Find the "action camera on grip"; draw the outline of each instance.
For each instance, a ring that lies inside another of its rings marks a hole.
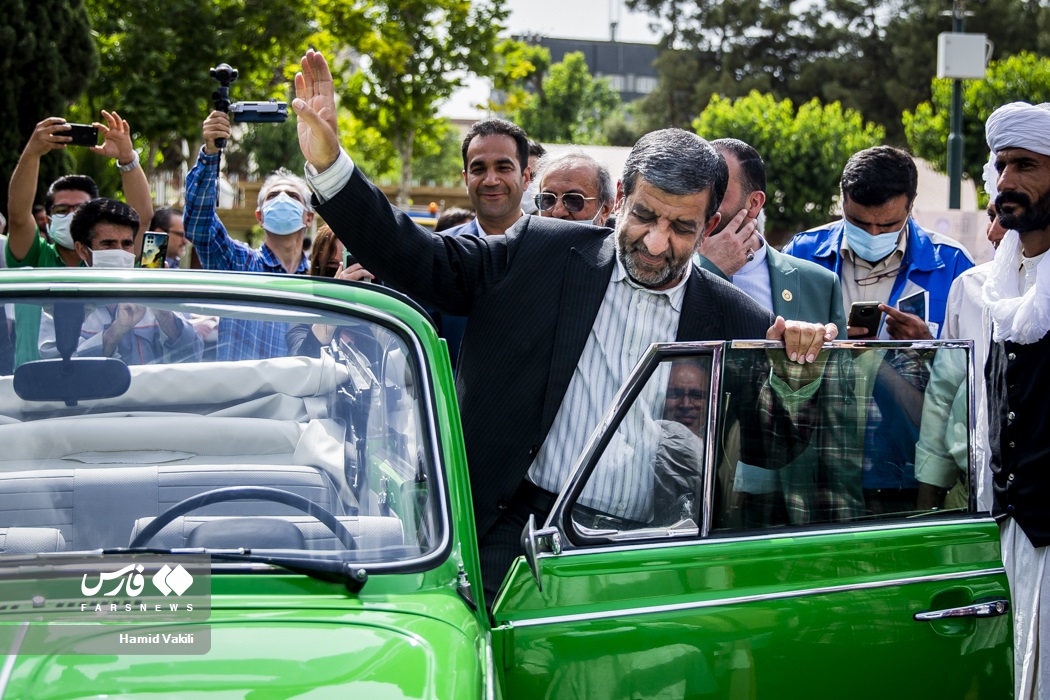
[[[219,87],[213,92],[212,97],[214,101],[215,109],[229,114],[233,122],[240,123],[282,123],[286,121],[288,114],[287,103],[274,100],[266,101],[248,101],[232,103],[229,98],[229,85],[238,79],[238,71],[226,63],[222,63],[215,67],[210,69],[210,77],[219,83]],[[222,149],[225,145],[225,139],[216,139],[216,146]]]

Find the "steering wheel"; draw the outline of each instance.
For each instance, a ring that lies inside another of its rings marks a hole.
[[[356,550],[356,543],[352,534],[338,518],[325,508],[302,496],[277,488],[258,486],[230,486],[204,492],[178,502],[159,515],[142,529],[130,544],[130,548],[142,547],[175,519],[202,507],[216,503],[243,500],[262,500],[284,504],[297,509],[315,518],[329,529],[348,550]]]

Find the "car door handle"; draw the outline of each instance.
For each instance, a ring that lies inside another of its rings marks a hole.
[[[915,621],[930,621],[962,617],[973,617],[980,618],[997,616],[1006,614],[1010,609],[1009,601],[1004,599],[998,599],[977,603],[971,605],[932,611],[919,612],[914,615]]]

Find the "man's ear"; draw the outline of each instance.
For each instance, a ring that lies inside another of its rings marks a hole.
[[[262,224],[263,218],[262,213],[260,209],[255,210],[255,217],[260,225]]]
[[[619,214],[625,200],[625,193],[622,185],[622,181],[618,180],[616,188],[616,197],[612,212]]]
[[[74,250],[83,261],[90,266],[92,265],[91,251],[86,245],[79,241],[74,241]]]
[[[467,181],[467,174],[466,170],[462,170],[461,173],[463,181],[464,186],[468,188]]]
[[[523,171],[523,189],[527,189],[529,186],[532,178],[532,174],[530,166],[526,166]]]
[[[752,219],[757,218],[766,200],[766,196],[765,192],[759,191],[756,190],[747,196],[746,201],[746,207],[748,212],[747,216]]]
[[[304,211],[304,227],[309,228],[313,222],[315,216],[315,212],[311,211]]]
[[[720,221],[722,215],[720,211],[716,211],[714,215],[705,223],[703,234],[698,239],[696,248],[699,248],[701,242],[705,239],[709,238],[717,227]]]

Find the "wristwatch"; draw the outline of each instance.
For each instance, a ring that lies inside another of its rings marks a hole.
[[[133,151],[133,157],[131,161],[125,164],[122,164],[118,161],[116,161],[116,165],[120,172],[125,173],[132,171],[135,167],[139,165],[140,161],[139,155],[137,151]]]

